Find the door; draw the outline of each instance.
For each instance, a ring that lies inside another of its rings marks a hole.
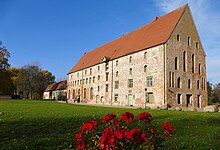
[[[128,94],[128,104],[129,106],[133,106],[133,95],[132,94]]]
[[[148,97],[147,98],[149,103],[152,103],[153,101],[153,93],[148,93]]]
[[[197,107],[200,108],[200,95],[198,95],[198,98]]]

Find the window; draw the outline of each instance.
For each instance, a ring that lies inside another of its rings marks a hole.
[[[77,77],[79,77],[79,73],[77,73]]]
[[[129,88],[133,87],[133,79],[128,79],[128,86]]]
[[[91,83],[91,78],[89,78],[89,83]]]
[[[118,71],[116,71],[116,77],[118,77]]]
[[[177,97],[177,103],[180,104],[181,104],[181,98],[182,98],[181,94],[178,94]]]
[[[86,85],[88,82],[88,78],[86,78]]]
[[[178,59],[179,58],[175,57],[175,70],[178,70]]]
[[[108,81],[108,77],[109,73],[106,73],[106,81]]]
[[[129,62],[130,64],[132,60],[132,56],[130,56],[129,58]]]
[[[93,99],[93,88],[91,86],[90,91],[90,99]]]
[[[107,71],[109,67],[109,62],[106,62],[105,65],[105,70]]]
[[[93,77],[93,83],[95,83],[95,77]]]
[[[198,69],[199,74],[201,74],[201,64],[199,64]]]
[[[144,72],[147,72],[147,65],[145,65],[144,68]]]
[[[85,70],[85,76],[87,74],[87,70]]]
[[[100,90],[100,86],[99,85],[97,89],[99,93]]]
[[[197,41],[196,43],[196,47],[198,50],[199,46],[199,43]]]
[[[98,75],[98,80],[100,80],[100,75]]]
[[[118,100],[118,94],[114,94],[114,101],[117,102]]]
[[[154,77],[151,76],[149,77],[147,77],[147,86],[150,87],[153,85],[152,78]]]
[[[178,77],[177,82],[177,88],[181,88],[181,81],[180,77]]]
[[[77,85],[79,85],[79,80],[77,80]]]
[[[197,84],[197,89],[200,89],[200,81],[198,79]]]
[[[194,53],[192,56],[192,73],[194,73],[194,64],[195,66],[194,59]]]
[[[172,81],[171,82],[172,79],[172,74],[173,73],[169,72],[169,87],[171,87],[172,83],[171,85]]]
[[[118,89],[119,87],[119,81],[115,81],[115,89]]]
[[[80,81],[80,85],[82,85],[82,78]]]
[[[185,73],[186,69],[186,52],[184,50],[183,55],[183,70]]]
[[[108,84],[106,84],[106,90],[104,91],[108,92]]]
[[[144,52],[144,59],[147,59],[147,52]]]
[[[130,68],[129,71],[129,75],[132,75],[132,68]]]
[[[188,37],[188,46],[191,46],[191,39],[192,38]]]
[[[98,72],[100,70],[100,66],[98,66]]]
[[[90,68],[90,75],[92,75],[92,68]]]
[[[180,41],[180,36],[181,35],[177,34],[177,41]]]
[[[172,87],[174,87],[175,83],[175,79],[174,72],[172,72]]]
[[[86,97],[86,88],[84,88],[84,100]]]
[[[190,90],[191,86],[191,82],[189,78],[188,80],[188,87]]]
[[[118,60],[116,60],[116,66],[118,66]]]
[[[85,84],[85,79],[83,79],[83,84]]]

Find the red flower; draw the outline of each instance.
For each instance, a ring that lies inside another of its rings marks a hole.
[[[76,146],[77,149],[81,149],[84,150],[86,146],[86,139],[78,139],[77,142],[78,142]]]
[[[88,133],[88,131],[94,132],[94,127],[97,127],[98,126],[98,122],[93,120],[87,122],[82,125],[81,130],[83,133],[85,130],[87,135]]]
[[[114,133],[115,137],[119,140],[122,139],[122,133],[119,131],[115,131]]]
[[[151,128],[149,129],[149,133],[154,134],[155,134],[156,130],[157,129]]]
[[[144,121],[145,124],[150,124],[151,120],[152,120],[152,116],[147,112],[143,112],[143,113],[138,114],[138,120],[140,121]]]
[[[106,116],[102,119],[102,123],[108,122],[109,121],[113,121],[114,118],[116,118],[116,114],[114,113],[110,114],[106,114]]]
[[[113,129],[112,128],[108,128],[104,130],[101,137],[100,144],[100,148],[108,150],[106,149],[110,148],[114,148],[115,146],[114,141],[115,143],[115,138]]]
[[[168,135],[171,135],[172,133],[173,128],[170,124],[169,122],[165,122],[162,126],[162,129],[164,129],[164,133]]]
[[[81,139],[82,139],[82,133],[77,133],[74,138],[74,140]]]
[[[127,121],[125,122],[129,124],[131,122],[132,122],[134,115],[133,114],[129,112],[126,112],[122,114],[121,117],[122,120]]]
[[[137,143],[148,141],[148,138],[147,138],[145,133],[139,129],[135,128],[133,128],[130,132],[130,133],[132,136],[133,140]]]

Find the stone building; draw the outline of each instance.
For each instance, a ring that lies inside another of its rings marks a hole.
[[[68,72],[67,89],[67,95],[69,99],[79,99],[83,103],[94,103],[110,105],[155,106],[169,105],[173,107],[177,106],[184,107],[196,107],[201,108],[207,105],[206,72],[206,56],[195,25],[189,6],[187,4],[161,17],[155,17],[153,21],[127,34],[84,54],[72,69]]]

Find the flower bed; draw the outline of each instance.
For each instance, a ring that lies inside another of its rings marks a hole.
[[[154,149],[160,147],[165,140],[167,139],[171,140],[172,132],[173,129],[169,122],[165,122],[161,127],[162,128],[157,130],[151,125],[152,117],[148,112],[139,113],[137,117],[138,121],[140,122],[137,127],[132,127],[131,124],[134,118],[133,114],[129,112],[124,112],[121,116],[117,118],[115,113],[110,114],[106,114],[102,120],[102,124],[100,126],[96,120],[91,120],[84,123],[81,127],[81,131],[75,135],[74,140],[77,142],[76,147],[78,149],[102,149],[106,150],[117,149]]]

